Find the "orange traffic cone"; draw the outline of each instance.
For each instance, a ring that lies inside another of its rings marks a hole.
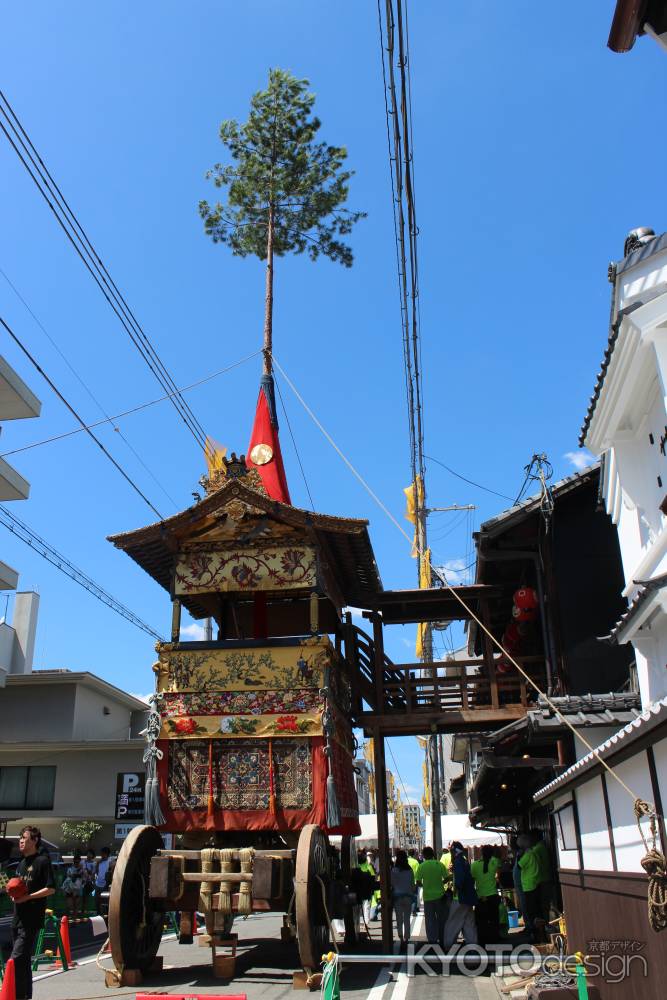
[[[10,958],[6,963],[4,976],[0,990],[0,1000],[16,1000],[16,990],[15,977],[14,960]]]
[[[62,948],[64,952],[64,956],[68,967],[72,967],[75,963],[72,961],[69,931],[69,918],[65,915],[61,918],[60,927],[60,937],[62,944]],[[60,954],[56,960],[56,965],[62,965],[61,957]]]

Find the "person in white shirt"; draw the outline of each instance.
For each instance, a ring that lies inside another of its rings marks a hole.
[[[97,863],[95,869],[95,897],[97,914],[100,914],[102,906],[102,893],[106,892],[110,883],[110,869],[111,865],[110,856],[110,849],[107,847],[103,847],[100,852],[100,859]]]

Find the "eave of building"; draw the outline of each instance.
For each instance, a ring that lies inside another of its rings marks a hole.
[[[630,755],[638,742],[648,739],[652,742],[656,742],[660,735],[659,731],[667,728],[667,697],[656,702],[591,752],[578,761],[557,778],[537,791],[534,796],[535,801],[544,802],[550,801],[557,794],[588,779],[595,770],[602,770],[601,759],[610,764],[614,759],[622,754]]]
[[[617,644],[627,643],[634,638],[639,630],[662,604],[664,597],[662,592],[667,585],[667,574],[663,574],[648,581],[633,581],[634,584],[640,587],[627,610],[612,629],[607,639],[611,642]]]
[[[0,741],[0,753],[21,753],[34,752],[36,748],[44,748],[51,752],[114,750],[144,750],[146,745],[145,739],[136,737],[123,740],[74,740],[66,741],[60,740]]]
[[[18,583],[18,572],[0,560],[0,590],[16,590]]]
[[[57,685],[78,684],[91,688],[135,711],[148,712],[149,707],[146,703],[111,684],[94,674],[87,672],[34,670],[28,674],[9,674],[6,679],[6,687],[13,687],[30,686],[43,687]]]
[[[10,501],[27,499],[30,493],[30,484],[11,466],[2,458],[0,458],[0,501]]]
[[[240,479],[232,479],[200,502],[171,517],[136,530],[110,536],[108,540],[131,557],[169,593],[171,585],[174,554],[181,538],[189,537],[200,523],[215,518],[229,500],[236,499],[262,511],[276,521],[302,530],[326,547],[330,559],[335,565],[331,567],[341,588],[346,603],[353,606],[365,606],[367,595],[376,595],[383,588],[367,529],[368,521],[364,519],[341,518],[312,512],[283,504],[255,491]],[[181,599],[194,617],[203,617],[209,612],[193,596]]]
[[[0,356],[0,421],[39,417],[41,410],[41,402],[2,356]]]
[[[603,412],[614,413],[619,421],[623,413],[618,411],[619,402],[631,398],[631,390],[623,384],[632,373],[632,360],[643,330],[664,322],[665,304],[660,301],[667,290],[667,234],[663,234],[631,254],[617,265],[613,320],[610,325],[607,345],[580,434],[579,442],[598,454],[608,446],[609,434],[604,425]]]

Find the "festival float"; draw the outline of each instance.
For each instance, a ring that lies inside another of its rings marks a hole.
[[[208,474],[200,482],[206,494],[188,509],[158,523],[109,538],[168,592],[172,603],[171,641],[156,643],[155,687],[147,729],[145,824],[132,830],[120,851],[111,886],[109,908],[110,947],[118,984],[135,982],[154,965],[168,911],[180,912],[179,942],[191,943],[196,932],[196,912],[203,913],[215,971],[221,958],[215,951],[229,941],[234,916],[262,912],[283,912],[283,940],[297,939],[301,965],[307,973],[319,968],[330,939],[331,920],[344,920],[347,940],[355,940],[365,877],[357,870],[354,838],[360,831],[353,769],[354,745],[350,713],[352,679],[345,656],[345,621],[341,610],[362,594],[382,589],[365,521],[329,516],[291,506],[279,443],[272,377],[263,376],[247,457],[209,455]],[[217,637],[198,641],[180,641],[182,608],[195,619],[211,621]],[[177,835],[178,847],[165,848],[165,833]],[[341,838],[337,848],[328,841],[331,834]]]

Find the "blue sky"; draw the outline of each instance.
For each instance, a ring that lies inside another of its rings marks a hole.
[[[264,85],[270,65],[310,78],[325,140],[347,145],[354,177],[349,205],[369,213],[353,233],[354,269],[298,258],[277,261],[275,354],[334,438],[397,517],[402,517],[409,462],[376,5],[368,0],[205,2],[39,3],[7,8],[0,46],[1,86],[178,384],[184,386],[253,352],[261,343],[264,278],[259,261],[237,259],[205,238],[196,210],[199,199],[213,194],[203,174],[223,153],[216,132],[223,117],[245,117],[251,93]],[[515,497],[532,452],[547,452],[558,477],[571,471],[578,433],[605,344],[609,305],[608,260],[621,257],[624,237],[637,224],[667,229],[664,189],[665,136],[654,115],[664,96],[667,61],[656,44],[644,39],[625,57],[608,52],[606,40],[614,3],[562,3],[557,10],[523,0],[508,5],[488,1],[464,3],[411,3],[411,51],[427,452],[468,477]],[[1,193],[0,266],[109,413],[115,413],[160,395],[157,385],[58,227],[4,138],[0,137]],[[146,524],[154,517],[83,434],[9,459],[33,485],[30,500],[13,508],[19,516],[159,630],[168,631],[168,597],[104,536]],[[36,666],[88,669],[134,692],[151,690],[152,640],[118,618],[5,532],[0,541],[0,558],[20,570],[20,586],[42,594]],[[412,586],[415,570],[403,538],[342,464],[284,385],[284,400],[317,510],[367,518],[386,587]],[[202,457],[167,402],[124,420],[122,430],[180,509],[188,504],[203,469]],[[246,450],[261,364],[256,359],[188,394],[189,403],[210,434],[237,451]],[[0,311],[86,420],[100,414],[0,274]],[[3,452],[72,428],[72,419],[5,336],[0,349],[43,401],[42,418],[2,427]],[[427,485],[430,505],[477,504],[476,523],[498,512],[504,501],[470,487],[430,464]],[[440,513],[431,523],[435,561],[465,563],[469,518]],[[100,436],[164,514],[176,509],[110,428]],[[283,445],[293,501],[307,507],[307,495],[283,420]],[[393,741],[406,785],[420,785],[419,759],[413,746]],[[391,640],[394,658],[412,657],[412,633],[407,629]]]

